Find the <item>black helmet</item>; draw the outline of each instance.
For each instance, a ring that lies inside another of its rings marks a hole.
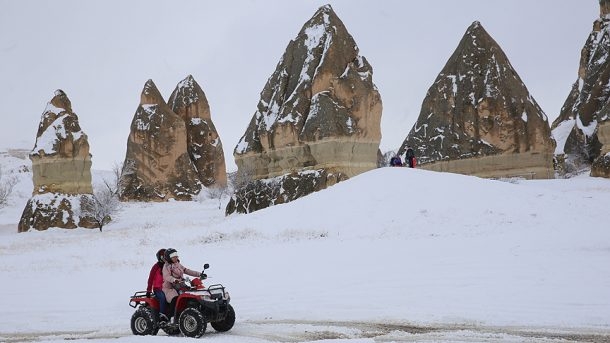
[[[166,249],[164,254],[165,260],[167,263],[171,263],[171,255],[173,254],[177,254],[177,250],[172,248],[167,248],[169,249]]]
[[[160,249],[156,254],[157,261],[160,263],[163,263],[165,260],[165,253],[166,249]]]

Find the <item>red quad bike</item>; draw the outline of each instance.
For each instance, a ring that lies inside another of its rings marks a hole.
[[[177,286],[178,294],[175,307],[174,315],[169,322],[159,322],[159,301],[154,297],[146,297],[146,291],[138,291],[131,297],[129,305],[136,309],[131,319],[131,329],[134,335],[156,335],[160,328],[169,335],[177,335],[181,333],[185,336],[199,338],[205,333],[208,322],[217,332],[226,332],[233,327],[235,320],[235,313],[233,307],[229,304],[230,300],[229,294],[221,284],[215,284],[205,288],[200,279],[206,279],[205,269],[209,268],[209,264],[206,263],[200,277],[192,280],[187,279]]]

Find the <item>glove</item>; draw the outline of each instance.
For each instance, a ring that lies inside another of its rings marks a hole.
[[[203,280],[207,279],[207,275],[206,274],[202,272],[199,277],[200,277],[201,280]]]
[[[152,293],[150,292],[146,292],[146,297],[149,297],[149,299],[152,295]]]

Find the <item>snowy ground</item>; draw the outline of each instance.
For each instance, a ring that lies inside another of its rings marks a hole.
[[[0,292],[3,308],[0,314],[0,341],[173,342],[191,339],[160,334],[155,337],[133,337],[129,325],[133,310],[128,304],[130,294],[143,289],[156,251],[164,246],[177,248],[184,266],[197,270],[206,262],[211,264],[209,282],[225,284],[230,291],[238,319],[233,330],[219,335],[211,329],[200,339],[222,343],[251,342],[599,342],[610,341],[610,233],[607,216],[610,199],[610,180],[583,176],[567,180],[521,181],[515,183],[403,168],[385,168],[372,171],[295,202],[244,215],[224,216],[216,201],[125,204],[113,223],[100,230],[53,230],[17,234],[17,223],[31,189],[31,174],[23,173],[8,207],[0,209]],[[1,155],[2,170],[14,172],[26,161]],[[96,172],[94,177],[97,183],[109,172]]]

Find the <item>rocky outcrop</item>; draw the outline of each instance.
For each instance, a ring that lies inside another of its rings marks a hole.
[[[302,182],[301,191],[292,196],[287,196],[280,201],[290,201],[345,178],[376,168],[381,133],[380,128],[382,105],[379,93],[372,79],[372,68],[365,58],[360,55],[356,43],[329,4],[320,8],[309,21],[305,23],[295,39],[290,41],[275,71],[268,80],[262,92],[258,107],[247,129],[234,150],[234,156],[239,172],[245,170],[251,171],[252,178],[262,184],[277,176],[281,179],[275,183],[282,184],[288,180],[295,184]],[[237,189],[233,201],[238,203],[226,209],[229,214],[234,207],[239,212],[249,212],[279,202],[271,190],[264,202],[249,189]],[[253,205],[245,209],[240,203],[239,197],[256,197],[242,202]],[[314,177],[307,171],[317,171]]]
[[[591,167],[591,171],[590,176],[597,177],[601,177],[610,178],[610,121],[604,121],[598,125],[596,134],[601,145],[600,156],[595,159]]]
[[[398,151],[403,157],[408,146],[414,147],[420,167],[433,170],[438,170],[485,177],[502,177],[521,176],[531,178],[553,178],[553,154],[556,142],[552,139],[547,117],[530,94],[503,51],[478,21],[474,22],[467,30],[457,48],[427,92],[418,119]]]
[[[234,150],[234,156],[238,168],[253,168],[255,179],[262,179],[281,175],[307,168],[313,170],[322,168],[334,172],[340,172],[350,177],[371,169],[376,168],[377,154],[381,137],[380,122],[382,107],[380,96],[372,80],[372,68],[365,58],[361,56],[355,42],[329,4],[320,8],[302,28],[295,39],[290,41],[275,71],[268,80],[262,92],[258,107],[247,129]]]
[[[227,178],[226,169],[222,144],[218,133],[211,118],[210,108],[206,96],[201,88],[191,75],[190,75],[179,83],[170,97],[168,103],[172,111],[181,117],[186,124],[187,138],[187,148],[189,156],[197,171],[198,177],[205,187],[226,187],[227,183]]]
[[[42,115],[37,134],[36,143],[29,156],[32,162],[33,180],[34,185],[32,198],[27,203],[18,226],[18,232],[28,231],[33,228],[37,230],[45,230],[51,227],[68,228],[74,228],[78,226],[93,227],[89,222],[80,218],[80,203],[83,196],[89,196],[93,193],[91,173],[91,158],[87,136],[81,129],[77,115],[72,111],[71,102],[65,93],[61,90],[57,90]]]
[[[128,139],[126,155],[121,175],[119,192],[121,200],[126,201],[134,200],[141,201],[166,201],[170,199],[183,200],[189,200],[200,191],[201,187],[196,168],[189,156],[187,148],[187,128],[184,120],[176,114],[172,110],[166,103],[152,80],[147,80],[141,95],[141,100],[132,121]]]
[[[347,176],[341,173],[330,173],[324,169],[318,169],[291,173],[273,178],[257,180],[247,183],[244,187],[238,188],[228,204],[226,210],[227,215],[235,212],[240,213],[248,213],[272,206],[289,202],[314,192],[324,189],[348,178]]]
[[[607,152],[608,148],[603,148],[599,136],[599,125],[609,120],[610,104],[610,90],[607,86],[610,81],[610,15],[610,1],[601,0],[600,5],[600,17],[593,23],[593,29],[581,51],[581,57],[578,72],[578,77],[571,90],[557,118],[552,125],[553,135],[557,141],[556,154],[562,156],[567,162],[574,164],[580,161],[589,164],[599,157],[603,157],[602,149]]]
[[[61,193],[49,192],[51,193],[38,194],[34,195],[28,200],[18,225],[18,232],[25,232],[31,229],[42,231],[54,227],[68,229],[73,229],[78,227],[89,228],[93,228],[97,227],[95,223],[88,218],[80,216],[82,206],[84,197],[91,197],[91,195],[69,195]]]

